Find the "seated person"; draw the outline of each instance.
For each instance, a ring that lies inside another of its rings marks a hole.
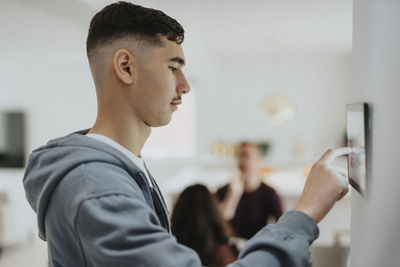
[[[217,192],[217,196],[219,200],[219,206],[225,220],[229,221],[235,232],[236,236],[249,239],[267,224],[271,217],[275,222],[282,214],[282,207],[280,198],[274,189],[265,184],[261,181],[259,173],[260,169],[261,153],[257,145],[249,142],[243,142],[238,147],[237,153],[238,161],[238,168],[241,174],[237,177],[234,177],[229,184],[221,188]]]
[[[172,234],[177,238],[178,242],[191,248],[197,252],[204,266],[216,267],[225,266],[235,261],[237,257],[237,253],[236,249],[228,244],[229,227],[225,222],[219,213],[218,207],[214,197],[204,185],[197,184],[188,187],[184,190],[178,199],[173,210],[171,221],[171,226]]]

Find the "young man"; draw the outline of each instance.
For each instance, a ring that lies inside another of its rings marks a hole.
[[[219,205],[223,216],[231,225],[235,231],[235,235],[246,239],[250,238],[266,225],[270,219],[277,221],[282,214],[282,207],[279,195],[277,194],[275,190],[261,181],[260,174],[261,154],[257,145],[249,142],[244,142],[238,145],[237,154],[237,164],[240,173],[238,177],[233,177],[230,183],[224,186],[217,191],[217,197],[220,201]]]
[[[167,125],[181,101],[181,96],[190,90],[182,70],[185,60],[181,45],[184,35],[183,28],[174,20],[159,11],[145,8],[124,2],[120,2],[106,7],[94,16],[90,25],[87,43],[88,58],[96,88],[98,103],[98,117],[91,130],[78,132],[56,139],[37,149],[31,154],[24,178],[24,184],[27,198],[38,217],[39,236],[48,243],[49,263],[53,266],[202,266],[199,258],[193,250],[178,244],[170,232],[167,213],[163,199],[155,181],[145,167],[140,152],[153,127]],[[342,149],[329,151],[314,166],[301,197],[294,210],[283,215],[277,224],[262,229],[244,248],[234,266],[310,266],[311,262],[308,247],[318,235],[317,223],[323,218],[333,205],[347,190],[346,180],[329,169],[328,165],[336,156],[350,152]]]

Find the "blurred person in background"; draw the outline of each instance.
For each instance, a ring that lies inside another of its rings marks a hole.
[[[197,184],[188,187],[181,193],[173,209],[171,220],[171,226],[172,234],[177,238],[178,242],[187,246],[195,250],[199,255],[203,265],[213,267],[222,267],[235,261],[238,253],[235,247],[229,244],[229,238],[231,231],[228,225],[220,215],[215,198],[204,185]]]
[[[282,206],[280,197],[274,189],[262,182],[260,175],[261,160],[262,156],[259,147],[254,143],[245,141],[239,144],[237,150],[237,160],[238,168],[240,173],[236,176],[232,178],[229,184],[224,186],[218,190],[216,194],[219,200],[219,207],[225,220],[229,221],[235,231],[235,235],[242,238],[249,239],[261,229],[269,222],[276,222],[282,214]]]

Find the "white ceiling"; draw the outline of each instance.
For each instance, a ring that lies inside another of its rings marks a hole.
[[[257,53],[264,49],[274,49],[274,47],[281,47],[287,49],[315,49],[319,47],[340,49],[344,51],[351,51],[352,17],[352,0],[328,0],[324,1],[318,0],[254,0],[250,1],[228,0],[205,0],[201,1],[189,0],[171,0],[167,1],[155,0],[138,0],[133,2],[144,6],[163,10],[167,14],[177,19],[185,27],[188,38],[194,38],[201,48],[204,43],[217,54],[248,53]],[[115,1],[104,0],[78,0],[94,9],[98,10]]]

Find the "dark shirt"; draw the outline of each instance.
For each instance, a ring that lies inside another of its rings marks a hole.
[[[236,235],[243,238],[249,239],[262,228],[266,225],[269,217],[272,216],[276,218],[277,221],[282,214],[282,207],[280,198],[274,189],[263,183],[262,182],[259,188],[252,192],[244,192],[239,202],[234,216],[230,223],[234,230]],[[217,190],[217,198],[221,201],[224,199],[227,193],[229,184]]]

